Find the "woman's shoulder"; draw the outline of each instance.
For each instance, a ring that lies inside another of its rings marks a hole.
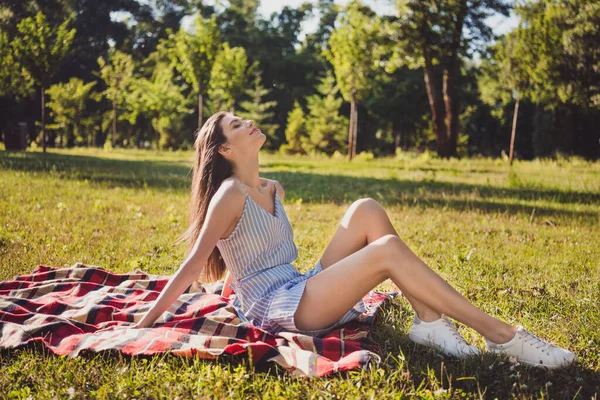
[[[282,186],[278,181],[272,179],[262,178],[263,177],[259,178],[262,182],[269,184],[272,186],[277,188],[277,191],[281,200],[283,201],[284,195],[284,190]]]
[[[244,207],[245,199],[245,191],[241,182],[237,178],[229,177],[223,181],[215,194],[214,198],[219,206],[222,206],[230,210],[237,210],[240,215]]]

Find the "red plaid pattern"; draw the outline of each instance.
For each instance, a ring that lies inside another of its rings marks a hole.
[[[57,268],[39,265],[30,275],[17,276],[11,281],[0,282],[0,348],[12,348],[32,342],[41,342],[56,354],[74,357],[82,350],[117,350],[129,355],[147,355],[169,352],[177,355],[215,358],[224,354],[236,355],[246,353],[255,365],[274,361],[295,375],[308,376],[324,376],[335,372],[365,367],[372,359],[379,363],[378,346],[370,342],[368,335],[378,308],[387,300],[395,297],[398,293],[381,293],[372,291],[363,298],[368,309],[358,320],[352,321],[322,338],[318,338],[287,332],[273,335],[250,324],[241,322],[228,300],[220,295],[223,287],[223,281],[199,286],[193,283],[150,328],[96,331],[115,325],[130,325],[142,318],[169,280],[169,276],[151,275],[138,270],[127,274],[116,274],[98,267],[76,263],[72,268]]]

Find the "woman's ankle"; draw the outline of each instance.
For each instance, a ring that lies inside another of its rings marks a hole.
[[[424,322],[432,322],[437,320],[441,318],[441,314],[435,311],[431,310],[422,310],[416,311],[415,309],[415,313],[419,320],[420,320]]]
[[[485,338],[495,344],[504,344],[508,342],[514,338],[517,332],[517,328],[510,325],[506,324],[506,327],[497,331],[490,335],[486,335]]]

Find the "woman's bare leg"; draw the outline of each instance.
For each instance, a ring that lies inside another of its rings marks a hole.
[[[388,234],[377,239],[361,249],[325,268],[323,272],[309,279],[295,317],[297,328],[305,330],[319,329],[329,326],[336,321],[359,301],[367,292],[386,279],[390,277],[406,296],[417,303],[421,303],[430,309],[447,315],[473,328],[490,340],[499,343],[510,341],[517,329],[490,316],[470,303],[414,254],[396,234]]]
[[[363,248],[378,239],[389,234],[399,236],[382,206],[373,199],[365,198],[356,201],[349,207],[335,233],[320,259],[323,270]],[[441,317],[440,313],[409,295],[405,296],[421,320],[426,321],[434,321]]]

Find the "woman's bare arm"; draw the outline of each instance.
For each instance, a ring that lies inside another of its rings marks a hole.
[[[135,326],[139,328],[148,327],[167,310],[202,272],[209,257],[220,238],[232,224],[240,217],[243,210],[245,198],[243,190],[239,185],[232,181],[224,183],[211,200],[204,223],[198,238],[190,254],[169,281],[151,308]]]

